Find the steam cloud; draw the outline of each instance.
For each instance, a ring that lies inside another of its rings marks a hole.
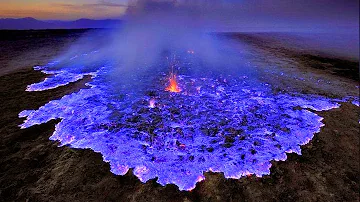
[[[149,72],[168,73],[171,69],[169,63],[182,60],[181,64],[178,64],[176,71],[181,74],[181,69],[190,66],[195,67],[191,72],[222,71],[224,74],[227,71],[234,71],[236,66],[236,72],[250,72],[245,69],[244,61],[241,54],[244,50],[239,43],[234,44],[211,33],[210,27],[215,27],[217,23],[216,16],[209,17],[215,8],[217,11],[226,10],[230,6],[229,1],[190,1],[186,0],[180,1],[168,1],[141,0],[130,2],[123,25],[117,29],[113,30],[108,30],[90,33],[70,49],[65,55],[60,58],[68,58],[80,53],[84,53],[92,51],[99,51],[87,61],[78,60],[72,60],[71,63],[79,66],[92,67],[97,64],[100,65],[105,62],[110,64],[114,67],[110,77],[117,82],[130,83],[130,80],[138,80]],[[191,58],[188,53],[189,51],[197,56]],[[236,3],[231,3],[232,6],[239,5]]]

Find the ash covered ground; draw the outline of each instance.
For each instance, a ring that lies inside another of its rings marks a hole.
[[[5,201],[29,200],[34,201],[57,201],[70,200],[85,201],[98,200],[120,201],[124,200],[143,201],[272,201],[314,200],[325,201],[350,201],[358,199],[359,169],[358,155],[359,141],[359,108],[351,102],[358,96],[358,59],[339,57],[314,50],[293,47],[283,43],[284,39],[297,41],[285,34],[255,33],[239,33],[220,35],[247,44],[251,56],[250,65],[256,67],[257,82],[269,85],[270,95],[280,95],[276,100],[285,100],[280,96],[296,93],[306,96],[320,96],[324,99],[332,99],[341,104],[340,108],[322,112],[310,109],[314,116],[324,117],[324,125],[310,142],[301,148],[302,155],[287,154],[287,160],[283,162],[271,161],[270,174],[259,178],[254,175],[249,175],[236,180],[224,178],[238,173],[221,173],[205,172],[205,181],[199,182],[191,192],[182,192],[172,183],[163,187],[153,179],[144,184],[132,174],[132,170],[123,176],[116,176],[109,171],[114,169],[108,163],[104,163],[101,155],[90,150],[73,149],[69,147],[57,147],[61,143],[49,141],[49,137],[53,135],[55,124],[59,123],[59,118],[48,123],[20,130],[18,126],[25,120],[18,118],[18,114],[25,109],[37,109],[52,100],[57,100],[71,93],[81,93],[83,89],[90,89],[84,84],[92,81],[90,74],[84,75],[69,84],[45,91],[33,92],[26,92],[28,85],[41,82],[47,76],[40,72],[32,69],[33,66],[43,66],[84,33],[80,31],[41,31],[5,33],[8,37],[1,41],[2,52],[7,52],[1,58],[4,64],[1,68],[1,99],[2,103],[1,132],[2,137],[1,144],[1,187],[0,198]],[[229,97],[228,92],[243,90],[250,92],[254,89],[238,88],[234,84],[244,83],[245,78],[229,78],[211,75],[212,80],[181,77],[178,82],[183,84],[182,88],[193,94],[199,93],[198,86],[203,86],[202,97],[212,96],[210,91],[217,95],[226,97],[233,103],[242,99]],[[186,113],[178,112],[177,106],[190,102],[200,105],[205,104],[187,95],[175,95],[168,98],[168,93],[163,90],[166,86],[166,82],[157,79],[153,88],[157,90],[143,93],[149,99],[139,99],[134,105],[136,111],[140,111],[145,116],[151,113],[148,105],[151,98],[157,98],[159,106],[176,104],[175,108],[169,108],[163,111],[179,116],[186,117]],[[244,123],[245,128],[223,127],[217,126],[211,129],[197,126],[205,134],[217,127],[229,134],[221,137],[208,137],[223,143],[218,148],[205,145],[202,149],[209,154],[215,153],[222,148],[236,148],[237,142],[249,137],[240,135],[237,141],[239,130],[248,132],[248,126]],[[231,116],[230,112],[221,116],[224,103],[219,103],[206,104],[211,107],[212,117],[222,118]],[[257,154],[262,149],[255,149],[264,142],[259,141],[244,153],[238,154],[240,159]],[[122,126],[104,123],[98,127],[121,131]],[[165,141],[150,137],[142,140],[145,147],[156,141]],[[181,150],[187,138],[172,144],[174,148]],[[125,120],[137,123],[142,118],[132,117],[125,116]],[[139,132],[150,127],[145,125],[136,127]],[[268,108],[253,115],[264,116]],[[181,133],[178,125],[174,129],[174,133]],[[198,84],[191,90],[192,81]],[[199,118],[190,121],[202,123]],[[225,103],[230,108],[237,106]],[[210,89],[216,84],[215,90],[205,90]],[[289,129],[279,127],[284,132]],[[191,155],[183,158],[192,159]],[[157,116],[163,115],[158,111]],[[234,124],[224,123],[229,126]]]

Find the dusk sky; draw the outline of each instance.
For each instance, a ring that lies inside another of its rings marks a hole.
[[[95,19],[106,18],[116,18],[122,15],[126,10],[127,0],[110,1],[88,0],[62,0],[64,1],[56,0],[0,0],[0,18],[12,18],[33,17],[39,19],[48,20],[52,19],[71,20],[82,18],[91,18]]]
[[[228,10],[223,10],[219,9],[215,6],[206,14],[206,18],[214,17],[224,26],[242,26],[267,27],[265,26],[287,27],[291,26],[304,27],[310,26],[315,27],[324,27],[347,26],[358,27],[359,19],[359,0],[292,0],[219,0],[215,1],[207,0],[178,0],[182,2],[204,4],[211,7],[216,2],[228,5]],[[61,1],[57,0],[0,0],[0,18],[13,18],[32,17],[44,20],[73,20],[81,18],[101,19],[112,18],[120,18],[127,11],[127,5],[130,0],[65,0]],[[144,1],[153,1],[169,2],[174,0],[141,0]]]

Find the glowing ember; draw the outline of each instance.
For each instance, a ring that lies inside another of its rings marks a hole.
[[[149,108],[155,108],[156,100],[154,99],[150,99],[149,104]]]
[[[166,91],[177,93],[181,92],[181,90],[178,85],[176,78],[176,75],[175,74],[171,74],[170,78],[169,79],[169,83],[170,81],[168,88],[167,86]]]

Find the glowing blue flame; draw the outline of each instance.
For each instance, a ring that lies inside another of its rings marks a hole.
[[[322,118],[312,111],[328,110],[340,106],[336,102],[322,97],[297,94],[273,94],[269,85],[259,83],[245,76],[215,76],[211,78],[201,78],[182,75],[179,81],[183,90],[181,93],[175,94],[164,91],[165,86],[161,82],[164,76],[156,75],[154,80],[145,87],[155,92],[150,96],[144,90],[134,93],[134,89],[119,88],[106,79],[112,68],[109,64],[78,73],[74,67],[50,71],[52,65],[35,68],[54,75],[42,82],[30,85],[27,91],[40,91],[55,88],[78,80],[89,74],[94,80],[87,84],[91,87],[65,96],[58,100],[51,101],[37,110],[27,110],[20,113],[19,117],[26,117],[26,121],[20,127],[26,128],[55,119],[61,119],[50,139],[75,148],[89,148],[102,154],[104,161],[109,162],[113,173],[119,175],[125,175],[131,167],[135,175],[143,182],[157,177],[160,184],[175,184],[182,190],[190,190],[196,187],[196,183],[205,179],[204,172],[223,172],[226,178],[238,179],[249,174],[260,176],[270,174],[271,160],[282,161],[287,158],[286,153],[294,153],[301,154],[300,146],[308,143],[323,125]]]

